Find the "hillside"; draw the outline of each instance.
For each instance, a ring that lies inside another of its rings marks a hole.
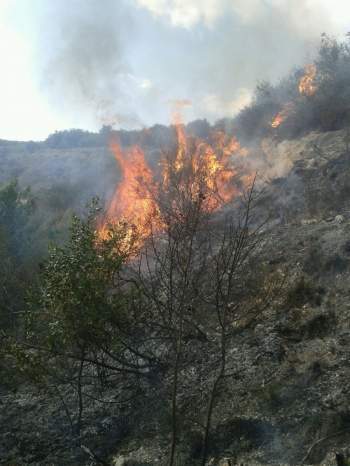
[[[286,465],[309,464],[328,466],[345,465],[346,449],[350,441],[349,383],[350,331],[349,285],[350,271],[350,214],[348,204],[350,188],[350,161],[346,130],[323,133],[313,132],[300,138],[280,142],[272,137],[264,139],[258,152],[263,153],[265,185],[259,201],[259,214],[271,218],[265,229],[260,260],[267,271],[282,269],[287,272],[288,292],[269,308],[258,323],[238,333],[228,351],[228,363],[237,369],[237,374],[222,387],[213,425],[213,440],[209,454],[209,465]],[[70,465],[85,464],[144,465],[167,464],[166,439],[159,428],[165,421],[157,407],[161,397],[156,380],[144,403],[137,401],[121,408],[116,404],[95,404],[92,400],[86,410],[81,439],[82,448],[69,440],[69,426],[58,397],[48,398],[46,389],[38,391],[23,385],[14,393],[4,391],[0,408],[0,465]],[[96,189],[105,195],[116,178],[115,169],[108,170],[112,162],[105,149],[93,150],[81,149],[62,151],[44,149],[29,155],[8,153],[13,170],[23,184],[42,179],[37,191],[48,189],[55,183],[85,186],[87,194]],[[197,464],[197,438],[194,430],[178,460],[181,465]],[[66,404],[71,408],[75,402],[71,388],[62,386]],[[26,157],[31,157],[30,169],[22,170]],[[116,395],[113,387],[106,398],[112,401]],[[207,358],[208,371],[212,360],[209,352]]]
[[[0,145],[1,170],[0,183],[4,183],[16,178],[22,187],[30,186],[35,195],[43,198],[56,190],[71,197],[66,200],[60,196],[59,201],[74,209],[79,209],[94,195],[100,195],[104,200],[118,180],[118,169],[112,156],[106,147],[96,147],[56,149],[47,147],[43,144],[38,144],[32,150],[28,151],[26,143],[10,143],[6,145]]]
[[[348,30],[350,2],[319,0],[58,0],[46,1],[0,0],[0,37],[3,48],[1,73],[0,178],[0,466],[350,466],[350,34]]]

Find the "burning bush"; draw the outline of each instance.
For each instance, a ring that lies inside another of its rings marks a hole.
[[[181,217],[184,207],[183,203],[199,202],[203,211],[212,212],[222,208],[248,186],[253,177],[249,169],[243,167],[242,162],[247,154],[247,150],[241,147],[237,139],[233,136],[229,136],[222,131],[212,131],[206,139],[187,135],[184,125],[178,122],[175,126],[177,140],[175,146],[164,154],[157,170],[152,170],[148,164],[144,153],[140,146],[135,145],[125,150],[114,140],[111,145],[111,149],[122,171],[122,179],[107,207],[106,216],[102,219],[100,227],[100,236],[104,238],[106,226],[111,223],[124,222],[129,225],[130,238],[137,237],[141,245],[152,233],[164,231],[167,216],[171,210],[173,214],[178,214],[177,222],[181,224]],[[171,204],[164,212],[164,199],[171,197]],[[237,170],[238,165],[241,169]]]
[[[345,42],[339,42],[323,34],[318,54],[314,62],[294,71],[276,85],[265,83],[258,85],[252,104],[243,109],[235,120],[234,126],[238,135],[244,142],[267,135],[274,131],[280,138],[291,138],[312,130],[330,131],[343,128],[348,125],[350,114],[350,52],[349,35]]]

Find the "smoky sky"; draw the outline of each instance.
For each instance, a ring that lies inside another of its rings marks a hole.
[[[185,119],[206,118],[213,121],[221,117],[231,116],[247,102],[257,82],[263,80],[276,81],[295,66],[302,65],[311,59],[322,32],[333,32],[323,8],[305,8],[308,2],[300,0],[255,2],[259,7],[244,12],[230,7],[231,2],[223,0],[211,0],[210,4],[219,8],[212,20],[181,21],[190,9],[191,0],[183,3],[174,22],[169,12],[176,7],[176,2],[151,0],[63,0],[59,2],[41,3],[37,17],[37,60],[42,88],[51,104],[61,112],[73,115],[77,127],[84,125],[96,130],[103,124],[110,124],[116,127],[133,128],[169,122],[173,102],[180,98],[190,100],[193,104],[185,110]],[[198,3],[192,0],[195,8]]]

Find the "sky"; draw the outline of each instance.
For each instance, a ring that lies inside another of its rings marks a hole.
[[[276,81],[295,66],[301,66],[311,60],[323,32],[341,38],[350,30],[350,2],[346,0],[37,0],[0,0],[0,138],[16,140],[41,140],[57,130],[76,128],[97,131],[105,124],[127,129],[140,128],[158,123],[169,124],[174,109],[182,103],[184,119],[206,118],[212,122],[227,116],[232,116],[248,103],[257,82],[264,80]]]

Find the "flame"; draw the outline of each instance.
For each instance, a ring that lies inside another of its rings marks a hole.
[[[313,96],[315,93],[317,89],[317,87],[315,83],[315,80],[317,72],[317,68],[315,64],[309,64],[305,66],[305,72],[304,76],[300,78],[299,85],[299,93],[303,95],[309,96]]]
[[[309,97],[314,95],[317,91],[317,87],[315,83],[315,80],[317,72],[317,68],[315,64],[310,64],[305,66],[305,73],[299,81],[298,90],[301,95],[305,95]],[[271,123],[271,128],[277,128],[294,112],[295,106],[293,102],[287,102],[283,107],[281,111],[274,117]]]
[[[281,111],[274,117],[271,123],[272,128],[277,128],[292,114],[295,109],[295,106],[293,102],[287,102],[283,107]]]
[[[142,242],[151,232],[153,228],[158,228],[157,221],[159,214],[157,205],[155,199],[157,188],[153,178],[153,174],[146,161],[143,152],[139,146],[134,146],[123,152],[118,143],[113,140],[110,147],[122,171],[122,179],[119,185],[115,191],[107,208],[107,212],[105,217],[102,221],[99,230],[99,235],[101,239],[105,238],[108,233],[108,225],[123,222],[128,225],[128,229],[125,240],[126,244],[131,243],[135,238],[137,243]]]
[[[185,133],[183,124],[181,122],[181,118],[179,114],[176,114],[175,117],[177,120],[177,122],[175,126],[176,128],[176,132],[177,138],[178,148],[174,165],[175,169],[177,172],[181,170],[184,166],[187,149],[187,139]]]
[[[169,185],[170,174],[172,170],[175,174],[183,172],[189,174],[191,179],[187,179],[187,184],[190,184],[190,194],[193,201],[200,196],[204,196],[203,207],[206,211],[216,210],[232,200],[238,193],[232,182],[237,173],[233,165],[233,156],[245,157],[248,153],[247,149],[241,147],[239,141],[233,136],[228,136],[222,131],[216,131],[211,134],[207,140],[196,138],[191,139],[186,135],[184,126],[181,120],[181,114],[176,113],[175,125],[177,138],[177,152],[173,163],[170,161],[163,161],[163,187],[167,188]],[[189,189],[184,181],[181,189]]]
[[[280,126],[283,122],[285,120],[285,116],[284,116],[282,111],[281,111],[273,119],[271,124],[272,128],[276,128]]]
[[[176,119],[175,126],[177,142],[176,150],[172,157],[163,158],[160,173],[153,173],[146,161],[144,153],[139,146],[134,146],[124,151],[114,140],[110,147],[122,171],[122,179],[115,191],[107,209],[106,216],[102,219],[98,234],[102,240],[107,237],[109,224],[124,223],[128,228],[125,240],[125,249],[129,248],[132,242],[138,249],[152,233],[159,233],[166,228],[158,201],[160,193],[171,196],[171,190],[175,184],[180,194],[172,197],[171,205],[175,212],[181,212],[181,198],[187,197],[192,202],[200,202],[201,208],[208,213],[221,208],[239,194],[238,184],[233,182],[238,175],[237,165],[248,153],[247,149],[241,147],[237,139],[220,131],[214,132],[205,139],[196,138],[187,136],[179,114]],[[251,179],[248,175],[242,172],[241,182],[245,187]]]

